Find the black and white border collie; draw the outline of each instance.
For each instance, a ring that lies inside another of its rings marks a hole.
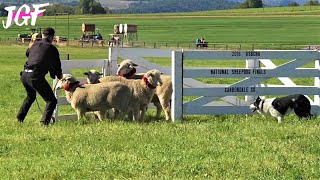
[[[255,100],[253,104],[250,105],[250,109],[254,112],[256,111],[261,114],[263,115],[268,114],[272,116],[277,118],[279,124],[282,120],[285,115],[291,111],[294,110],[295,114],[300,118],[298,119],[302,118],[311,119],[312,115],[310,111],[311,111],[311,106],[310,102],[304,95],[300,94],[293,94],[295,95],[284,96],[286,97],[276,98],[262,99],[259,97]]]

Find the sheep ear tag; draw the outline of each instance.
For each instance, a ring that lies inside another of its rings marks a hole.
[[[70,82],[68,82],[63,86],[64,88],[64,90],[69,90],[70,86]]]

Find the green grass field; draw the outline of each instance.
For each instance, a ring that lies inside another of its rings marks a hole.
[[[5,179],[320,179],[320,136],[319,131],[320,125],[318,117],[308,121],[298,119],[295,115],[286,116],[284,121],[280,124],[273,118],[263,118],[258,115],[218,115],[186,116],[184,121],[173,123],[167,123],[162,120],[152,120],[155,111],[149,111],[147,115],[148,122],[144,123],[129,122],[120,120],[99,122],[90,119],[80,122],[76,120],[60,121],[47,128],[39,124],[41,114],[34,103],[24,123],[20,125],[15,118],[16,114],[25,96],[25,92],[19,79],[19,74],[26,60],[24,53],[26,49],[26,45],[6,45],[2,43],[0,47],[0,82],[0,111],[0,178]],[[111,32],[113,23],[121,23],[127,20],[140,24],[139,33],[142,40],[150,41],[157,40],[165,41],[182,39],[192,41],[196,37],[203,35],[210,41],[217,40],[221,42],[251,42],[249,35],[256,37],[256,42],[266,41],[271,42],[304,43],[317,43],[317,31],[308,34],[307,29],[317,30],[319,26],[317,19],[317,9],[312,12],[312,16],[299,17],[309,13],[307,9],[296,12],[283,18],[273,17],[272,10],[275,17],[280,11],[276,8],[266,9],[262,12],[255,10],[248,10],[247,15],[252,17],[236,17],[232,13],[242,13],[241,10],[202,12],[197,14],[208,14],[225,16],[229,14],[234,17],[221,17],[175,18],[175,14],[168,14],[166,19],[162,14],[153,19],[150,15],[125,15],[121,18],[116,17],[112,18],[93,16],[86,17]],[[98,59],[107,57],[108,48],[94,47],[81,48],[73,47],[59,47],[60,53],[70,53],[71,59]],[[76,38],[84,17],[72,17],[73,28],[72,33]],[[14,26],[11,31],[0,29],[0,37],[13,36],[20,30]],[[170,65],[170,60],[161,58],[149,57],[152,61],[165,65]],[[206,24],[222,29],[221,31],[208,29],[195,32],[200,26],[205,27]],[[54,21],[46,16],[46,21],[38,20],[41,26],[53,25]],[[225,61],[218,64],[202,64],[208,66],[226,66]],[[243,67],[243,61],[234,61],[233,65]],[[188,66],[200,66],[195,62],[188,62]],[[38,97],[42,109],[45,105],[42,99]],[[301,79],[296,82],[307,83],[305,79]],[[265,35],[261,32],[269,32],[274,35]],[[254,17],[257,12],[263,17]],[[193,16],[194,13],[189,13],[184,16]],[[290,14],[291,10],[287,10],[285,14]],[[211,78],[203,81],[212,82]],[[232,34],[239,31],[238,36]],[[175,30],[173,26],[180,27]],[[183,28],[186,23],[187,29]]]

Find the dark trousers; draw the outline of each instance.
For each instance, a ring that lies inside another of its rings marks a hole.
[[[21,81],[24,86],[27,93],[27,96],[23,102],[23,103],[17,115],[18,120],[22,122],[25,118],[33,102],[35,101],[36,97],[36,92],[38,92],[45,101],[46,103],[46,107],[41,120],[42,122],[49,123],[51,119],[53,113],[55,109],[57,104],[57,100],[53,93],[50,86],[44,77],[33,77],[33,72],[22,72],[21,77],[20,76]]]

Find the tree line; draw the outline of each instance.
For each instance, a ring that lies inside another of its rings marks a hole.
[[[97,0],[55,0],[55,3],[50,5],[51,6],[46,7],[45,15],[54,15],[57,13],[80,14],[100,14],[123,13],[151,13],[174,12],[182,12],[201,11],[217,9],[245,8],[260,8],[264,7],[263,0],[246,0],[242,3],[238,3],[224,0],[161,0],[135,0],[135,3],[131,3],[127,9],[115,10],[111,11],[108,7],[102,7],[101,3]],[[22,4],[45,3],[48,1],[46,0],[16,0],[15,2],[8,4],[4,2],[0,4],[0,16],[7,16],[7,12],[4,8],[10,5],[14,5],[21,6]],[[281,5],[286,6],[299,6],[300,4],[292,0],[281,0]],[[310,6],[316,6],[320,5],[318,0],[310,0],[300,5]]]
[[[145,1],[139,0],[141,1],[136,1],[135,3],[131,3],[127,9],[116,10],[113,12],[118,13],[150,13],[171,12],[181,12],[202,11],[210,10],[223,9],[229,9],[235,7],[238,3],[226,0],[153,0]]]
[[[235,8],[260,8],[264,7],[263,1],[261,0],[247,0],[242,3],[241,3]],[[290,0],[281,0],[280,5],[283,6],[300,6],[300,5],[300,4],[294,1]],[[310,0],[301,5],[308,6],[318,6],[320,5],[318,0]]]

